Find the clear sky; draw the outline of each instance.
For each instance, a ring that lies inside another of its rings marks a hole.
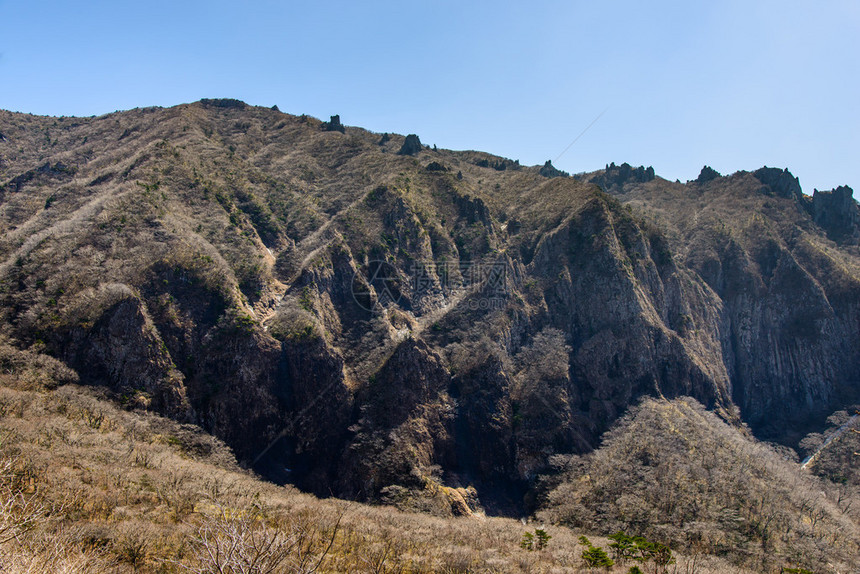
[[[329,1],[86,1],[0,0],[0,109],[54,115],[94,115],[141,106],[168,106],[207,97],[229,97],[326,119],[337,112],[345,123],[381,132],[418,133],[423,143],[454,149],[480,149],[532,164],[554,159],[605,110],[589,130],[554,163],[569,172],[592,171],[609,162],[651,165],[665,178],[693,179],[705,163],[724,173],[763,166],[790,167],[808,193],[846,183],[860,189],[860,4],[857,0],[785,1],[574,1],[489,2]]]

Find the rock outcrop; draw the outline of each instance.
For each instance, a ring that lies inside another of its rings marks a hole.
[[[723,176],[720,173],[709,166],[705,165],[702,169],[694,182],[698,184],[703,184],[714,180]]]
[[[853,189],[847,186],[841,186],[831,191],[822,191],[814,190],[812,201],[812,215],[814,220],[826,233],[829,238],[839,243],[858,243],[860,239],[860,207],[853,197]]]
[[[541,176],[549,178],[558,177],[566,177],[570,175],[568,173],[558,169],[553,166],[551,160],[547,160],[545,164],[540,168],[539,173]]]
[[[421,151],[423,147],[418,136],[414,134],[407,135],[403,144],[401,148],[398,153],[400,155],[414,155]]]
[[[860,394],[860,264],[856,250],[860,214],[849,187],[804,197],[790,172],[767,169],[718,177],[707,171],[688,186],[657,179],[652,168],[610,164],[586,183],[551,167],[519,169],[519,163],[479,152],[425,151],[416,135],[406,136],[399,157],[387,152],[378,135],[352,127],[348,138],[325,132],[333,124],[227,100],[212,100],[175,108],[134,110],[102,118],[51,119],[0,113],[0,130],[23,151],[4,155],[5,190],[0,199],[0,333],[28,353],[47,353],[130,408],[149,409],[200,425],[228,443],[241,460],[272,479],[313,491],[466,515],[479,505],[489,512],[518,513],[555,456],[591,451],[611,424],[642,396],[692,396],[731,422],[745,421],[760,436],[791,444],[810,422]],[[53,135],[50,151],[42,146],[46,127]]]
[[[339,115],[332,115],[329,122],[323,123],[323,129],[326,131],[337,131],[341,133],[345,133],[345,128],[342,124]]]
[[[590,179],[589,181],[596,184],[608,193],[622,193],[626,184],[645,183],[651,181],[655,178],[655,173],[653,167],[645,168],[643,165],[636,168],[625,162],[618,166],[614,162],[607,165],[603,171]]]
[[[803,196],[802,190],[798,178],[792,175],[787,168],[783,170],[775,168],[769,168],[765,166],[753,172],[753,175],[764,184],[768,186],[774,194],[780,197],[802,200]]]

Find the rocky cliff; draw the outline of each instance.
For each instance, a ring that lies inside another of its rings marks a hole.
[[[767,169],[679,184],[625,163],[579,179],[482,153],[429,149],[399,135],[385,137],[352,127],[250,106],[232,100],[209,100],[168,109],[140,109],[94,118],[56,118],[0,113],[0,309],[3,335],[20,348],[49,353],[76,371],[82,382],[105,386],[128,408],[147,408],[198,423],[227,442],[241,459],[273,478],[312,490],[460,515],[479,504],[496,513],[517,511],[554,454],[587,452],[597,445],[603,432],[640,396],[693,396],[732,423],[747,422],[762,436],[791,444],[805,434],[806,425],[855,398],[860,387],[860,256],[857,249],[857,205],[847,187],[808,198],[788,171]]]

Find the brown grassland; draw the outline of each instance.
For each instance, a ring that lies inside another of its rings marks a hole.
[[[606,539],[591,532],[550,525],[544,528],[552,537],[545,551],[528,551],[519,547],[524,533],[542,525],[480,515],[446,519],[331,499],[321,499],[262,481],[238,466],[226,446],[198,429],[147,413],[125,411],[100,398],[97,390],[57,382],[73,375],[59,363],[47,356],[24,356],[5,344],[0,352],[0,437],[0,558],[4,572],[449,572],[586,572],[578,536],[585,531],[594,543],[608,548]],[[721,559],[699,554],[679,555],[672,572],[748,572]],[[620,564],[609,572],[627,572]]]

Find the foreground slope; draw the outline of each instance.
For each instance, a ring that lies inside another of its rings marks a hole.
[[[445,519],[335,500],[320,500],[289,487],[278,487],[241,470],[224,444],[192,425],[184,425],[142,411],[128,412],[98,396],[91,388],[76,386],[74,373],[53,358],[0,345],[0,558],[4,573],[38,572],[245,572],[294,573],[377,572],[573,573],[587,571],[575,533],[564,528],[544,527],[552,538],[543,551],[529,551],[519,546],[524,534],[542,525],[482,516]],[[678,555],[678,566],[702,572],[749,572],[712,557]],[[606,540],[585,530],[595,543],[606,545]],[[435,496],[445,498],[447,493],[440,489]]]

